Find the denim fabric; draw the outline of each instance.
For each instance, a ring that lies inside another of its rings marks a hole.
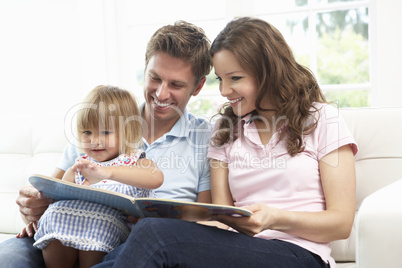
[[[0,244],[0,267],[5,268],[36,268],[45,267],[44,260],[43,261],[42,251],[34,247],[33,248],[34,238],[12,238],[7,240],[6,240]]]
[[[268,267],[281,268],[302,267],[311,268],[329,267],[318,256],[294,244],[277,240],[268,240],[251,237],[241,234],[195,223],[178,220],[153,218],[147,218],[138,222],[134,227],[127,241],[105,257],[103,262],[95,266],[96,268],[107,267],[231,267]]]

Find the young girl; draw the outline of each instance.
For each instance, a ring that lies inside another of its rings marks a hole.
[[[77,115],[77,121],[78,139],[85,154],[77,159],[75,165],[68,170],[64,176],[63,180],[98,188],[111,190],[136,197],[146,197],[154,195],[152,189],[159,187],[163,181],[163,175],[152,161],[144,158],[144,153],[139,149],[142,139],[138,108],[135,100],[129,92],[115,87],[107,86],[98,86],[89,93]],[[126,240],[130,230],[125,217],[122,213],[114,209],[103,205],[80,200],[65,200],[52,203],[38,222],[38,230],[35,235],[35,247],[42,249],[45,262],[47,267],[74,267],[78,260],[79,267],[89,267],[100,262],[104,255]]]
[[[132,234],[152,232],[154,239],[129,236],[114,264],[118,267],[134,262],[137,267],[150,267],[165,262],[169,268],[178,265],[193,267],[336,267],[331,256],[329,242],[349,237],[355,214],[355,173],[353,156],[357,151],[357,147],[344,122],[335,108],[327,104],[316,80],[310,71],[296,62],[290,48],[278,30],[263,20],[251,18],[240,18],[229,23],[214,41],[211,47],[211,54],[221,93],[229,102],[222,108],[221,117],[216,124],[208,155],[211,160],[211,189],[213,202],[247,208],[254,213],[249,217],[219,216],[215,218],[231,227],[227,230],[187,222],[162,219],[145,219],[136,224]],[[145,250],[137,250],[141,246]]]

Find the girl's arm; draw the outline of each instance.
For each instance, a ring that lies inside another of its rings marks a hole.
[[[63,173],[62,180],[64,180],[70,182],[75,183],[75,172],[74,172],[72,167],[71,167],[69,168],[68,168],[64,174]]]
[[[72,167],[73,172],[80,172],[91,185],[100,181],[108,179],[113,180],[139,188],[154,189],[160,187],[163,182],[163,173],[152,160],[146,159],[139,159],[136,165],[132,166],[120,166],[100,167],[87,160],[81,160]]]
[[[321,212],[299,212],[287,211],[270,207],[264,204],[255,204],[246,208],[251,210],[255,213],[249,218],[236,218],[224,216],[218,216],[219,220],[231,226],[239,231],[252,236],[266,229],[276,230],[292,234],[310,240],[324,243],[347,238],[350,234],[354,219],[355,211],[356,186],[355,177],[355,170],[352,149],[348,144],[323,157],[319,163],[322,184],[326,202],[326,210]]]

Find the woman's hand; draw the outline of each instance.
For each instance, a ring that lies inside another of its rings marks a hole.
[[[28,237],[33,237],[34,234],[37,230],[37,222],[35,221],[36,222],[31,222],[24,227],[24,229],[15,237],[19,238]]]
[[[140,220],[143,218],[137,218],[133,216],[128,215],[130,216],[127,217],[127,221],[134,225]]]
[[[223,215],[217,215],[214,219],[219,221],[231,227],[241,233],[251,236],[253,236],[269,228],[273,224],[274,214],[280,210],[275,208],[270,207],[265,204],[261,203],[257,203],[246,207],[241,207],[249,210],[254,213],[249,217],[238,217]]]
[[[235,217],[219,215],[214,218],[230,226],[240,232],[252,236],[264,230],[273,230],[283,232],[320,243],[328,243],[335,240],[346,239],[350,234],[353,224],[355,214],[356,186],[354,161],[352,149],[350,145],[345,145],[323,156],[319,162],[319,168],[323,190],[325,197],[325,209],[317,211],[292,211],[279,209],[263,204],[255,204],[244,208],[251,210],[254,214],[249,217]],[[229,205],[229,193],[227,180],[217,179],[222,177],[227,178],[227,173],[217,177],[219,169],[213,170],[211,167],[211,186],[215,187],[215,190],[217,198],[215,202],[213,193],[213,202],[217,203]],[[219,198],[219,194],[226,191],[226,199]]]

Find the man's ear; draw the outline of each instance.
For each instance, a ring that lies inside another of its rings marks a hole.
[[[206,81],[206,77],[203,77],[200,81],[193,93],[192,96],[194,96],[198,95],[204,85]]]

